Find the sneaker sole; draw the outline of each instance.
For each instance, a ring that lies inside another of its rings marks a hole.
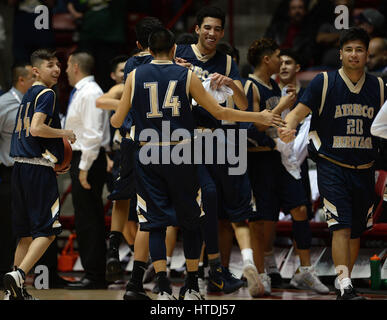
[[[295,288],[301,290],[308,290],[313,291],[318,294],[325,295],[329,294],[331,292],[329,291],[319,291],[310,287],[306,285],[301,285],[294,281],[290,281],[290,283],[289,284]]]
[[[243,270],[243,274],[246,279],[247,279],[248,287],[249,292],[252,297],[259,297],[264,295],[264,289],[263,285],[260,280],[259,277],[257,270],[252,266],[248,266]]]
[[[24,300],[24,298],[21,290],[17,285],[15,279],[10,275],[5,274],[3,279],[4,287],[4,288],[10,292],[10,300]]]

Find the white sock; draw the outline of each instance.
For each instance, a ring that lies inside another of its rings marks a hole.
[[[242,260],[243,258],[243,263],[249,262],[253,262],[254,261],[253,256],[253,252],[251,248],[245,248],[247,249],[243,249],[241,250]]]
[[[169,267],[171,266],[171,261],[172,257],[168,257],[167,255],[166,259],[167,257],[166,263],[168,268]]]
[[[344,278],[340,280],[338,280],[338,282],[340,286],[340,290],[342,295],[344,294],[344,289],[351,285],[352,285],[351,280],[350,278]]]

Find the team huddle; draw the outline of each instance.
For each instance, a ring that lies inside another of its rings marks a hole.
[[[105,276],[113,279],[122,272],[118,253],[118,249],[125,222],[132,219],[139,228],[135,233],[133,269],[123,299],[128,300],[150,299],[142,285],[149,256],[156,274],[158,300],[203,300],[207,292],[233,293],[245,284],[228,270],[234,234],[241,252],[244,278],[252,298],[271,294],[272,283],[280,278],[273,256],[273,240],[280,211],[292,216],[293,242],[301,264],[290,282],[293,287],[310,289],[320,294],[329,294],[329,288],[320,281],[310,259],[312,235],[309,224],[311,216],[307,156],[316,162],[319,190],[327,223],[332,233],[332,256],[335,267],[344,266],[349,272],[340,278],[337,299],[363,299],[352,286],[350,275],[359,251],[361,234],[372,225],[375,177],[373,166],[378,152],[377,138],[370,133],[373,122],[386,98],[383,81],[364,72],[369,39],[362,29],[352,28],[344,33],[340,41],[342,68],[333,72],[324,72],[315,77],[305,90],[300,87],[295,77],[300,61],[291,51],[282,51],[272,39],[262,39],[252,42],[248,52],[248,60],[254,71],[247,79],[241,78],[232,52],[219,49],[218,44],[224,35],[225,13],[217,7],[204,7],[198,13],[195,31],[198,37],[196,43],[176,45],[175,34],[164,28],[158,18],[146,17],[136,25],[137,45],[140,51],[125,62],[124,83],[118,84],[96,100],[96,110],[114,110],[109,123],[119,131],[118,177],[108,198],[114,202]],[[59,193],[54,166],[63,160],[63,137],[73,143],[84,133],[72,130],[70,113],[66,121],[65,129],[61,129],[58,110],[55,106],[55,93],[51,88],[57,83],[60,69],[54,53],[42,49],[32,53],[31,62],[37,80],[24,96],[19,108],[11,143],[11,155],[15,160],[12,182],[15,232],[20,239],[15,260],[15,270],[4,275],[4,285],[10,299],[26,299],[30,296],[25,289],[25,277],[61,230],[59,220]],[[171,229],[181,229],[187,276],[178,298],[174,296],[168,274],[171,248],[165,243]],[[79,153],[74,175],[80,182],[79,190],[88,189],[88,178]],[[237,154],[240,162],[245,155],[246,169],[235,173],[236,162],[224,155]],[[74,53],[68,60],[82,67],[84,53]],[[203,255],[207,255],[209,269],[207,285],[204,280]],[[129,202],[136,202],[136,218],[129,216]],[[210,149],[204,136],[198,135],[199,129],[213,138]],[[279,85],[272,77],[279,73]],[[36,190],[32,196],[29,190]]]

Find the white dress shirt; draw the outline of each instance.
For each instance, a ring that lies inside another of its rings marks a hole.
[[[88,76],[78,81],[75,86],[76,90],[68,107],[65,125],[65,129],[69,130],[73,130],[76,136],[76,142],[72,145],[73,151],[82,151],[81,159],[79,165],[79,170],[89,170],[93,162],[98,156],[101,147],[105,147],[105,150],[109,150],[110,137],[109,124],[109,115],[107,111],[96,107],[96,99],[102,95],[103,91],[95,81],[93,76]]]
[[[371,134],[382,138],[387,139],[387,101],[386,101],[378,113],[373,122],[371,128]]]

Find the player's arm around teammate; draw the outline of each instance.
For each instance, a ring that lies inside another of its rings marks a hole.
[[[108,110],[113,110],[115,111],[117,109],[119,100],[122,95],[124,88],[124,84],[116,84],[106,93],[104,94],[96,100],[96,107],[101,109]]]

